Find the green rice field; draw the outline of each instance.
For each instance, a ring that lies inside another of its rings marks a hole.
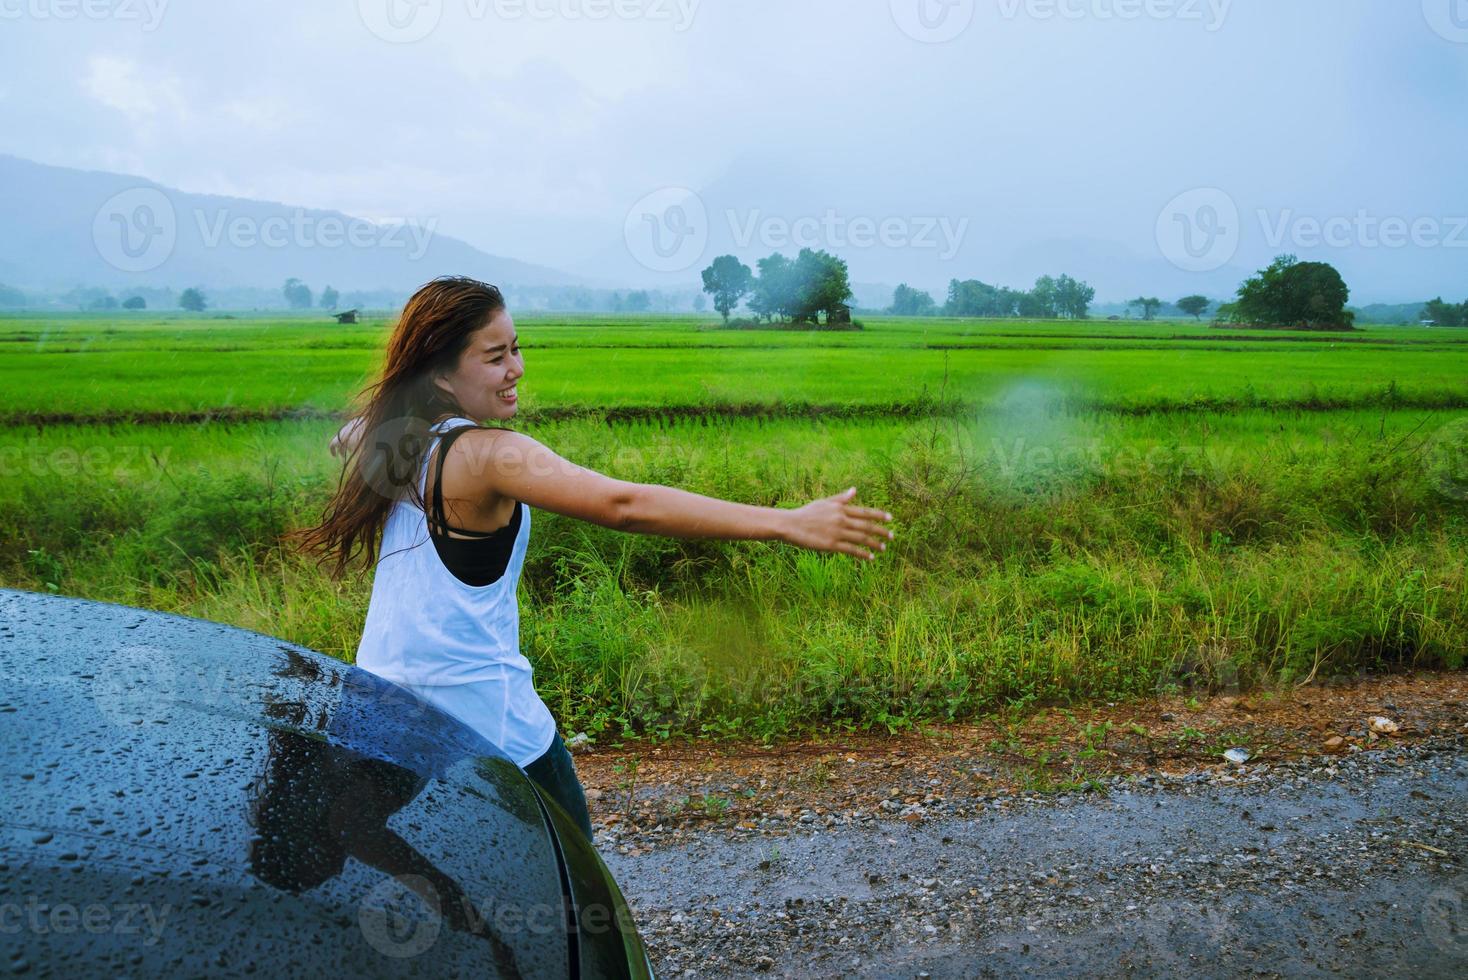
[[[522,643],[543,694],[566,730],[605,734],[709,734],[766,737],[845,727],[892,729],[1017,705],[1286,684],[1410,666],[1461,668],[1468,628],[1468,330],[1373,326],[1346,335],[1219,329],[1204,324],[866,319],[863,332],[719,330],[711,317],[524,316],[516,318],[527,363],[518,426],[573,461],[625,479],[662,483],[744,502],[793,507],[857,484],[860,500],[893,511],[898,539],[876,563],[807,553],[773,543],[686,541],[630,536],[537,511],[522,590]],[[339,582],[281,545],[281,534],[316,521],[340,472],[326,444],[379,362],[390,323],[379,318],[354,327],[277,315],[141,315],[0,316],[0,585],[146,606],[244,626],[351,660],[365,614],[372,572],[360,568]]]

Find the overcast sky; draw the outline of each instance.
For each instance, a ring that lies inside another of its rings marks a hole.
[[[51,164],[134,173],[187,191],[235,194],[380,218],[424,220],[487,251],[617,282],[691,281],[714,254],[731,249],[746,259],[811,243],[847,257],[855,280],[940,286],[953,276],[1020,285],[1042,272],[1071,271],[1092,279],[1101,301],[1189,287],[1212,293],[1284,250],[1337,263],[1361,302],[1468,296],[1468,0],[565,0],[0,0],[0,151]]]

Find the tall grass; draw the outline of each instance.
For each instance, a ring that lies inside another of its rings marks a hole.
[[[1403,411],[1195,413],[1163,417],[1070,412],[1022,392],[987,414],[903,421],[697,418],[608,425],[588,418],[535,426],[532,433],[572,459],[625,479],[673,484],[727,498],[791,507],[856,483],[864,499],[894,512],[899,539],[876,563],[812,554],[775,544],[690,541],[630,536],[537,511],[521,595],[524,650],[536,666],[538,686],[564,726],[598,732],[782,734],[832,726],[899,727],[921,720],[969,717],[1002,703],[1136,695],[1175,685],[1277,684],[1400,665],[1461,667],[1468,642],[1468,507],[1441,450],[1451,413]],[[8,461],[0,507],[0,582],[168,610],[253,628],[350,660],[363,624],[371,572],[337,582],[278,545],[281,532],[317,518],[336,475],[324,448],[333,423],[287,421],[224,426],[74,427],[0,430],[0,460]]]

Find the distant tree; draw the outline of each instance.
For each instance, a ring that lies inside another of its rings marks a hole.
[[[888,312],[898,316],[931,316],[936,310],[936,305],[932,296],[927,292],[916,289],[904,283],[899,285],[894,292],[893,302]]]
[[[1242,284],[1232,311],[1232,320],[1250,325],[1322,330],[1352,329],[1355,315],[1346,309],[1350,291],[1338,271],[1326,262],[1299,262],[1294,255],[1281,255],[1268,267]]]
[[[955,280],[950,281],[948,294],[944,308],[944,314],[950,316],[1003,318],[1018,316],[1023,293],[1006,287],[996,287],[977,280]]]
[[[766,319],[778,319],[782,321],[791,315],[795,305],[796,287],[793,262],[782,255],[776,253],[757,261],[758,275],[753,284],[748,305],[755,314]]]
[[[794,265],[796,292],[793,313],[797,320],[814,323],[819,321],[822,314],[830,324],[832,313],[845,306],[851,295],[847,262],[825,251],[802,248]]]
[[[312,305],[312,290],[297,278],[289,278],[284,285],[282,291],[289,306],[293,309],[309,309]]]
[[[1195,320],[1201,318],[1202,313],[1206,311],[1211,302],[1207,297],[1200,295],[1190,295],[1178,300],[1176,305],[1185,314],[1195,316]]]
[[[142,310],[146,309],[146,300],[140,296],[132,296],[122,302],[122,308],[128,310]]]
[[[753,274],[750,268],[742,263],[733,255],[718,256],[702,273],[703,291],[712,296],[714,306],[727,324],[730,313],[753,288]]]
[[[207,305],[202,291],[197,288],[190,287],[184,290],[179,297],[180,308],[192,312],[201,312],[205,310]]]
[[[1068,275],[1063,274],[1055,281],[1054,292],[1054,303],[1056,312],[1061,318],[1076,319],[1087,319],[1089,315],[1089,306],[1095,295],[1095,289],[1088,284],[1074,279]]]
[[[1461,305],[1456,305],[1444,302],[1440,296],[1425,305],[1420,318],[1442,326],[1463,326],[1468,325],[1468,300]]]
[[[1152,321],[1163,304],[1161,300],[1155,297],[1140,297],[1128,302],[1128,309],[1134,306],[1141,307],[1143,321]]]
[[[639,290],[629,293],[625,302],[625,311],[637,313],[646,312],[651,308],[651,298],[648,292]]]
[[[1021,316],[1045,319],[1053,319],[1058,316],[1057,301],[1057,280],[1047,275],[1038,278],[1033,289],[1021,302]]]
[[[115,297],[109,294],[95,297],[88,305],[88,309],[96,311],[114,310],[118,308],[119,304]]]
[[[707,297],[702,293],[694,294],[692,305],[695,312],[701,313],[706,310],[708,301]]]
[[[338,291],[328,284],[323,290],[320,296],[319,303],[320,308],[331,311],[333,311],[337,308],[340,297]]]
[[[27,306],[27,300],[25,294],[16,288],[0,284],[0,307],[6,307],[13,308]]]

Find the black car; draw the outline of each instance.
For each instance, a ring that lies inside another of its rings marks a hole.
[[[564,811],[491,743],[403,688],[316,652],[242,629],[117,605],[0,589],[0,778],[3,782],[0,867],[0,971],[32,975],[442,975],[524,977],[649,977],[651,969],[622,895],[595,850]]]

